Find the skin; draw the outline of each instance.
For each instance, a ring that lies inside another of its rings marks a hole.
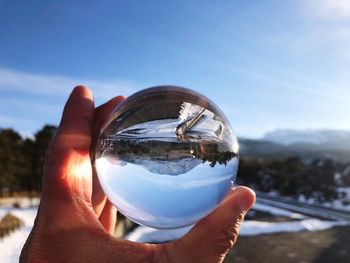
[[[112,236],[116,222],[116,210],[107,199],[101,188],[91,165],[90,150],[100,128],[113,108],[125,98],[120,96],[113,99],[95,109],[91,91],[83,86],[78,86],[72,92],[66,104],[58,131],[48,151],[44,167],[43,188],[40,204],[33,228],[21,252],[20,262],[159,262],[192,262],[210,263],[222,262],[226,254],[236,242],[240,226],[246,213],[255,204],[255,193],[247,187],[235,187],[217,209],[196,224],[188,234],[173,242],[158,245],[137,243],[119,239]]]

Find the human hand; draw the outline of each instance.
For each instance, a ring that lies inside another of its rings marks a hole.
[[[137,243],[119,239],[112,236],[116,221],[116,209],[112,206],[103,193],[91,166],[90,151],[91,145],[105,119],[113,108],[122,101],[124,97],[117,97],[95,109],[91,91],[81,85],[74,89],[66,104],[60,125],[56,135],[48,152],[44,167],[43,188],[37,216],[32,230],[22,250],[20,262],[170,262],[193,262],[210,263],[222,262],[226,254],[233,246],[236,241],[240,225],[247,211],[251,208],[255,201],[255,193],[247,187],[237,187],[231,190],[227,197],[216,210],[196,224],[188,234],[173,242],[158,245]]]

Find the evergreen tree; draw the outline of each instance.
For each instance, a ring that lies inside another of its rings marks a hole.
[[[30,160],[31,167],[30,171],[31,175],[29,176],[31,182],[28,181],[27,190],[32,190],[41,191],[41,182],[43,174],[43,167],[46,154],[48,148],[55,133],[57,129],[55,126],[46,125],[35,134],[35,140],[31,146],[31,141],[28,141],[26,147],[28,147],[28,151],[31,155],[26,157]],[[31,152],[29,149],[32,146]]]
[[[2,196],[6,190],[11,193],[18,188],[18,177],[20,168],[19,164],[23,158],[21,151],[22,138],[17,132],[11,129],[2,129],[0,132],[0,196]]]

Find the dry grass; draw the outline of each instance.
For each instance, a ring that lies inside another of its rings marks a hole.
[[[7,213],[0,221],[0,238],[10,234],[13,231],[17,229],[23,225],[23,221],[19,219],[13,215],[9,213]]]

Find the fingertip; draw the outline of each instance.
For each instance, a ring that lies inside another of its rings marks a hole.
[[[77,85],[72,91],[65,105],[64,110],[62,115],[61,124],[65,122],[66,119],[71,120],[69,119],[81,117],[81,115],[87,116],[86,118],[88,119],[92,117],[94,113],[94,101],[92,91],[87,87],[83,85]]]
[[[112,113],[116,106],[126,98],[123,96],[116,96],[105,103],[96,108],[95,113],[94,133],[94,137],[96,137],[97,136],[102,125]]]
[[[255,201],[256,195],[256,194],[254,190],[249,187],[245,186],[235,186],[232,190],[233,192],[238,193],[238,192],[242,194],[250,195]]]
[[[123,96],[117,96],[109,100],[103,104],[97,107],[96,109],[97,115],[103,115],[98,117],[100,118],[103,117],[103,118],[107,117],[104,115],[109,115],[112,111],[115,106],[119,104],[119,103],[125,99],[125,97]]]
[[[112,100],[121,101],[125,99],[126,97],[122,95],[118,95],[120,96],[117,96],[111,99]]]
[[[241,211],[247,212],[254,205],[256,201],[256,195],[254,191],[250,188],[245,186],[237,186],[232,189],[231,192],[229,199],[234,205],[235,207],[238,205]]]
[[[100,106],[104,109],[114,107],[124,100],[125,98],[125,96],[119,95],[121,96],[117,96],[111,99],[104,104]],[[111,110],[113,109],[108,109]]]
[[[91,139],[92,125],[95,111],[94,102],[91,90],[85,86],[81,85],[77,85],[72,91],[65,105],[59,127],[55,138],[54,143],[56,147],[65,148],[69,147],[72,148],[82,149],[86,150],[90,147]]]
[[[235,243],[239,233],[239,229],[246,213],[255,203],[255,192],[248,187],[238,186],[229,191],[227,198],[220,204],[220,206],[207,216],[199,221],[191,230],[191,231],[176,242],[172,244],[177,248],[184,250],[183,254],[192,255],[196,253],[195,257],[204,259],[197,262],[220,262],[229,250]],[[180,246],[176,244],[182,244]]]
[[[89,99],[93,99],[93,95],[91,89],[84,85],[77,85],[73,90],[71,94],[71,96],[77,96],[83,97]]]

